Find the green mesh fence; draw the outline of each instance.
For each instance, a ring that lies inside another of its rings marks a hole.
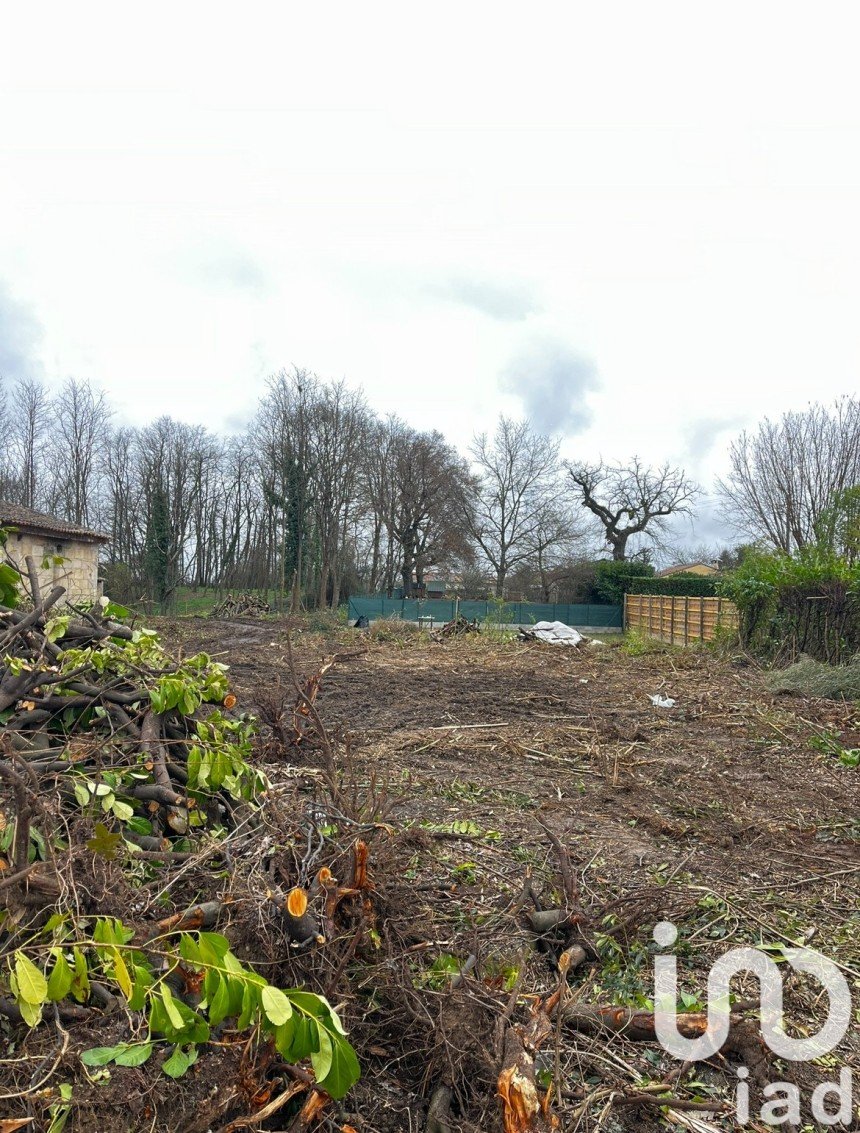
[[[435,623],[449,622],[458,614],[470,620],[474,619],[526,626],[541,621],[560,621],[572,627],[623,628],[622,607],[613,605],[576,603],[568,604],[509,602],[502,606],[495,602],[439,599],[399,599],[376,595],[349,598],[349,620],[364,616],[371,620],[383,617],[397,617],[414,622],[422,618],[432,618]]]

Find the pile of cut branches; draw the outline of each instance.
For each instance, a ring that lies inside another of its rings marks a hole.
[[[476,619],[469,620],[465,616],[458,614],[454,619],[444,625],[439,632],[441,638],[446,638],[457,637],[470,634],[476,634],[480,632],[478,624]]]
[[[125,624],[128,612],[104,599],[89,610],[62,604],[61,586],[43,596],[31,563],[28,610],[19,605],[23,580],[7,565],[0,582],[0,846],[0,1028],[25,1044],[13,1090],[7,1077],[0,1078],[0,1095],[41,1128],[60,1129],[70,1113],[72,1084],[58,1085],[58,1068],[136,1067],[153,1060],[170,1079],[184,1075],[217,1032],[221,1046],[254,1049],[254,1087],[225,1093],[217,1113],[250,1109],[261,1118],[260,1077],[275,1110],[290,1106],[300,1129],[316,1121],[330,1100],[342,1096],[359,1076],[358,1062],[337,1015],[323,995],[300,987],[285,991],[267,953],[233,947],[243,925],[235,910],[244,902],[246,917],[261,919],[284,943],[312,947],[369,904],[365,845],[355,842],[353,876],[342,886],[323,862],[310,874],[323,846],[313,839],[314,823],[279,810],[266,777],[249,763],[254,720],[237,712],[224,667],[202,653],[173,662],[154,631]],[[276,1090],[268,1078],[271,1066],[287,1074]],[[229,920],[232,938],[210,930]],[[269,964],[265,977],[251,966],[262,958]],[[294,867],[267,870],[285,856]],[[314,842],[311,855],[292,849]]]
[[[270,612],[270,606],[257,595],[244,592],[237,595],[229,594],[213,607],[210,616],[218,618],[249,617],[256,617],[265,615]]]

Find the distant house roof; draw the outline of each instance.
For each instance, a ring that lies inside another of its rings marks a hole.
[[[685,564],[676,564],[658,571],[656,577],[664,577],[687,572],[703,574],[714,574],[719,573],[719,568],[713,564],[699,561]]]
[[[50,515],[19,505],[0,500],[0,526],[7,526],[17,528],[25,532],[90,542],[108,542],[110,537],[103,533],[76,525]]]

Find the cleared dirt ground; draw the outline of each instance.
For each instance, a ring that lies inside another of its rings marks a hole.
[[[317,706],[342,755],[348,789],[375,795],[381,820],[371,839],[371,860],[384,927],[376,954],[345,959],[336,994],[362,1062],[363,1076],[331,1128],[424,1130],[427,1101],[441,1084],[453,1090],[447,1129],[502,1129],[495,1086],[506,1024],[527,1022],[529,1004],[559,987],[556,961],[565,939],[537,941],[526,920],[532,891],[545,909],[563,903],[555,836],[570,857],[594,952],[569,980],[572,1001],[642,1007],[652,993],[652,926],[665,918],[680,927],[679,966],[684,992],[702,1002],[708,964],[733,944],[810,944],[843,966],[860,1011],[860,771],[839,764],[832,745],[860,746],[860,715],[853,704],[769,695],[755,666],[742,657],[721,660],[706,652],[667,650],[629,657],[617,644],[580,650],[481,639],[376,641],[357,631],[345,631],[335,640],[293,632],[296,670],[305,676],[335,650],[367,649],[325,673]],[[731,1100],[737,1080],[729,1058],[694,1067],[671,1084],[672,1096],[694,1107],[669,1109],[628,1099],[678,1068],[659,1048],[615,1036],[584,1036],[564,1027],[543,1048],[546,1078],[554,1077],[553,1107],[563,1129],[734,1128],[730,1114],[700,1112],[694,1105]],[[267,714],[294,700],[286,658],[286,627],[276,622],[238,623],[199,619],[161,625],[168,642],[186,652],[204,649],[229,664],[242,708]],[[264,728],[260,750],[276,789],[302,808],[317,796],[322,755],[311,737],[300,748],[283,746]],[[829,1066],[772,1064],[769,1078],[796,1080],[807,1101],[813,1084],[859,1063],[856,1026]],[[787,1010],[793,1034],[817,1029],[826,1012],[818,987],[802,978],[787,979]],[[473,955],[475,965],[453,990],[449,976]],[[649,693],[675,698],[673,709],[653,707]]]

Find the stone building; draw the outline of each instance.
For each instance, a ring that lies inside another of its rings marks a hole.
[[[108,541],[108,536],[25,507],[0,500],[0,527],[9,530],[5,551],[0,552],[14,566],[26,576],[25,557],[32,556],[38,570],[41,589],[46,593],[59,584],[66,588],[65,598],[73,602],[92,602],[100,595],[99,572],[99,548]]]

